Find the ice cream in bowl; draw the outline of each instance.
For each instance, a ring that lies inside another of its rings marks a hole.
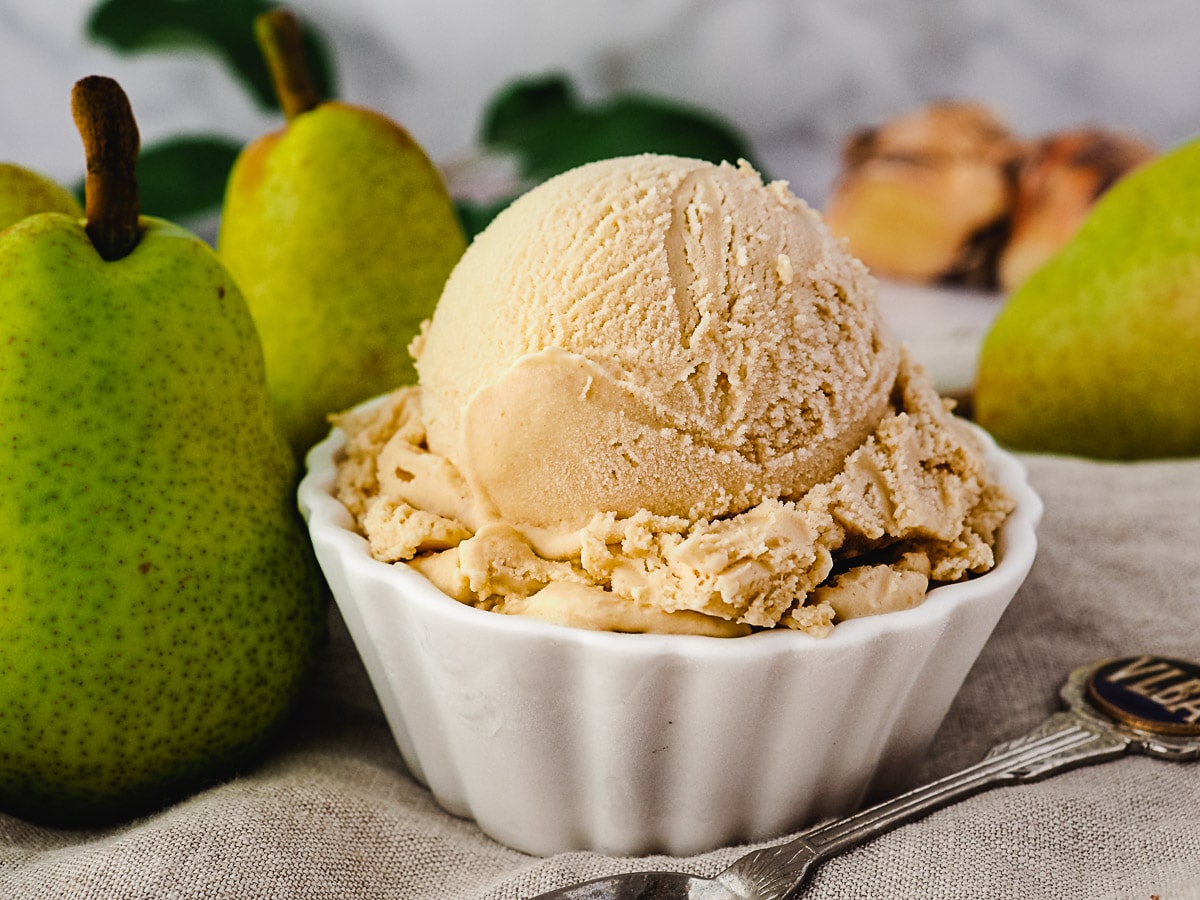
[[[883,328],[870,274],[783,183],[766,183],[749,167],[646,154],[589,164],[548,181],[513,203],[469,246],[412,350],[420,381],[338,415],[330,437],[311,451],[299,495],[316,551],[408,767],[443,806],[509,846],[535,854],[587,849],[616,854],[690,854],[725,844],[770,838],[907,784],[965,676],[1032,563],[1040,504],[1017,461],[951,411],[920,368]]]

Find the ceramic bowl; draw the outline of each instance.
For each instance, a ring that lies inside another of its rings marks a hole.
[[[784,629],[731,639],[594,632],[474,609],[447,597],[407,565],[376,562],[345,507],[331,494],[343,437],[337,429],[311,452],[299,495],[315,550],[408,768],[448,812],[475,820],[485,833],[511,847],[537,856],[583,849],[615,855],[689,855],[721,846],[779,836],[818,819],[851,811],[868,795],[906,787],[966,675],[1033,562],[1041,504],[1018,461],[985,437],[988,460],[996,477],[1016,498],[1016,508],[998,535],[996,568],[973,580],[935,588],[918,608],[843,622],[824,640]]]

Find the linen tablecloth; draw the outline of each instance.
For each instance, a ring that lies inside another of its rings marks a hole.
[[[688,859],[616,859],[582,852],[541,859],[515,852],[486,838],[472,823],[445,814],[405,770],[354,650],[334,609],[329,647],[322,669],[295,722],[265,761],[231,781],[149,817],[107,831],[52,831],[0,814],[0,898],[446,898],[450,900],[521,898],[582,878],[638,868],[670,868],[713,874],[750,847],[731,847]],[[1023,459],[1046,506],[1035,567],[976,663],[918,775],[923,782],[976,761],[994,744],[1027,732],[1058,707],[1057,690],[1070,669],[1096,659],[1149,653],[1200,660],[1200,460],[1115,464],[1030,455]],[[814,898],[1200,898],[1200,766],[1131,755],[1031,784],[996,788],[930,815],[821,865],[803,895]]]

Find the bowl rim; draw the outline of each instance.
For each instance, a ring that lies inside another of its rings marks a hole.
[[[962,581],[940,585],[929,591],[924,602],[912,608],[838,622],[829,635],[819,638],[788,628],[767,629],[735,638],[717,638],[701,635],[595,631],[523,616],[506,616],[465,604],[445,594],[405,562],[385,563],[370,556],[368,540],[355,529],[351,513],[333,494],[337,455],[344,446],[345,433],[337,426],[307,453],[305,472],[298,486],[297,499],[315,545],[335,549],[347,567],[354,565],[362,576],[390,585],[403,593],[406,601],[420,608],[415,612],[437,615],[458,628],[502,630],[507,637],[565,642],[602,651],[641,655],[682,654],[701,658],[716,657],[727,659],[746,653],[789,652],[800,646],[809,654],[837,654],[878,641],[884,636],[930,628],[959,608],[993,594],[1014,595],[1030,569],[1037,549],[1036,529],[1043,512],[1043,503],[1028,481],[1025,466],[1010,452],[1001,448],[987,432],[970,421],[958,419],[982,440],[985,458],[993,476],[1012,496],[1016,505],[999,530],[995,547],[996,563],[988,572]],[[385,399],[377,396],[355,408],[362,408]],[[348,601],[335,590],[334,597],[339,604]]]

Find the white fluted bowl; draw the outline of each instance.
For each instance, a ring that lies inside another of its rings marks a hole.
[[[475,820],[486,833],[510,847],[536,855],[583,849],[618,855],[688,855],[728,844],[771,838],[819,818],[852,811],[869,791],[899,788],[916,768],[974,661],[1033,563],[1041,506],[1018,461],[986,438],[988,463],[1018,504],[999,534],[996,568],[973,580],[937,588],[916,608],[843,622],[825,640],[784,629],[730,639],[694,636],[600,633],[483,611],[455,602],[406,565],[376,562],[345,507],[331,495],[343,434],[337,429],[311,452],[298,496],[321,565],[366,668],[406,764],[446,811]]]

